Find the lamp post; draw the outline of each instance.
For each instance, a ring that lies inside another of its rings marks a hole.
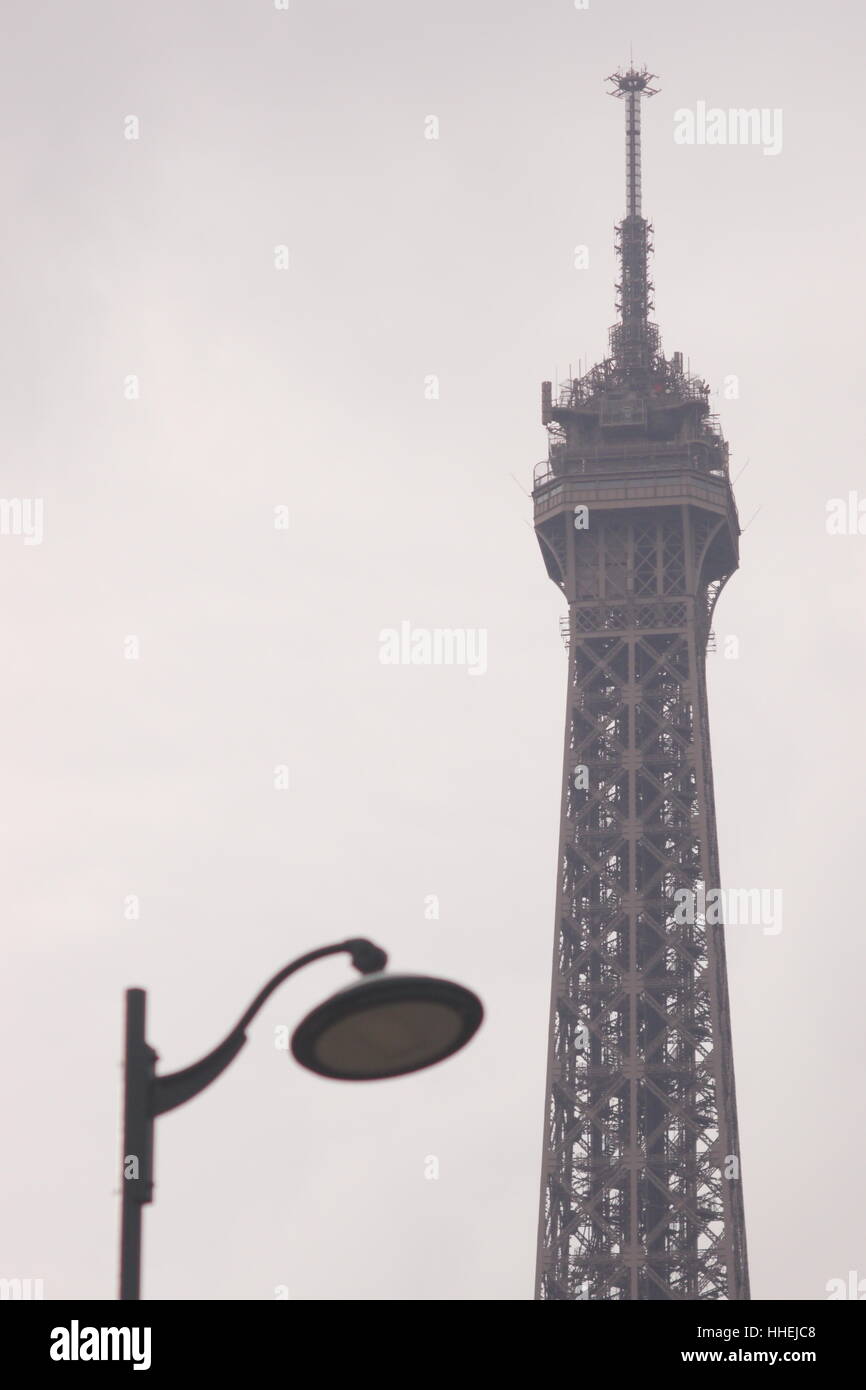
[[[478,996],[454,982],[429,977],[383,974],[388,956],[378,947],[365,939],[351,939],[311,951],[285,966],[266,983],[223,1042],[195,1063],[169,1075],[156,1076],[157,1054],[146,1040],[146,992],[140,988],[126,991],[124,1124],[121,1227],[120,1300],[140,1299],[142,1208],[153,1200],[155,1118],[197,1096],[227,1068],[246,1042],[246,1028],[272,993],[288,977],[315,960],[346,951],[363,978],[317,1006],[295,1030],[291,1052],[302,1066],[328,1078],[359,1081],[382,1079],[410,1073],[445,1059],[465,1045],[479,1028],[484,1012]]]

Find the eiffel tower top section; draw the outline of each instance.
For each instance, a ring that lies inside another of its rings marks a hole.
[[[609,355],[580,376],[563,383],[555,400],[551,382],[542,383],[542,420],[550,435],[549,458],[536,468],[535,488],[562,474],[633,465],[639,470],[644,462],[685,457],[693,468],[727,479],[727,450],[716,417],[709,412],[709,386],[685,370],[681,351],[667,359],[662,352],[658,327],[651,319],[653,285],[649,278],[652,227],[641,213],[641,100],[657,93],[654,74],[632,65],[609,76],[610,94],[623,101],[625,115],[626,213],[615,229],[620,278],[616,286],[619,321],[609,329]]]

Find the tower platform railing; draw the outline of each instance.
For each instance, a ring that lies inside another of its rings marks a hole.
[[[554,446],[550,456],[536,464],[533,471],[533,491],[553,482],[590,473],[634,473],[637,467],[641,472],[661,472],[676,467],[689,469],[719,477],[727,477],[727,462],[722,448],[714,441],[693,440],[684,442],[660,443],[649,441],[615,444],[607,443],[599,446],[570,449],[566,446]]]

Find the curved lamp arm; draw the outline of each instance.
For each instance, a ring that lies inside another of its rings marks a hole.
[[[351,955],[353,965],[361,974],[370,974],[382,970],[387,962],[386,953],[366,939],[350,939],[314,950],[298,958],[276,973],[255,997],[236,1025],[220,1044],[197,1062],[179,1071],[152,1079],[149,1110],[154,1117],[177,1107],[199,1094],[227,1068],[245,1044],[247,1027],[266,1001],[284,980],[311,962],[330,955],[347,952]]]

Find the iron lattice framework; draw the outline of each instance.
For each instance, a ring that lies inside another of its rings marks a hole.
[[[728,452],[707,403],[708,387],[683,372],[682,355],[661,356],[656,327],[649,323],[648,225],[640,215],[640,100],[652,76],[633,68],[610,79],[626,101],[627,217],[618,229],[620,322],[611,331],[611,357],[565,386],[554,404],[550,382],[543,386],[543,418],[550,431],[550,457],[535,470],[535,528],[549,574],[567,597],[569,662],[539,1247],[537,1297],[546,1300],[646,1300],[743,1299],[749,1298],[723,928],[678,908],[677,890],[690,890],[696,909],[719,878],[705,677],[705,654],[713,605],[738,561],[739,524],[728,474]]]

